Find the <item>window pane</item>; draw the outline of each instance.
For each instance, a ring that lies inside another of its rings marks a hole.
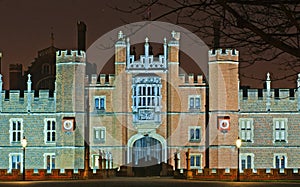
[[[251,167],[251,156],[249,154],[247,157],[247,169],[250,169]]]
[[[52,155],[52,169],[55,169],[55,157],[56,156]]]
[[[100,109],[104,109],[104,98],[101,98],[100,101]]]
[[[190,129],[190,140],[193,140],[194,138],[194,129]]]
[[[105,130],[102,129],[101,131],[100,138],[101,139],[105,139]]]
[[[200,138],[200,129],[198,127],[196,130],[196,139],[199,140]]]
[[[50,141],[50,132],[47,132],[47,141]]]
[[[17,130],[21,130],[21,122],[19,120],[17,123]]]
[[[50,168],[50,155],[47,155],[46,158],[46,169],[49,170]]]
[[[13,122],[13,130],[16,130],[16,122]]]
[[[20,141],[21,133],[22,132],[17,132],[17,141]]]
[[[241,133],[241,138],[242,140],[246,140],[246,133],[244,129]]]
[[[16,164],[16,161],[13,160],[12,163],[12,169],[17,169],[16,166],[17,168]],[[14,158],[14,157],[13,156],[13,158]]]
[[[133,96],[136,96],[136,87],[134,85],[133,89],[132,93],[133,91]]]
[[[55,130],[55,121],[52,121],[52,130]]]
[[[285,129],[285,124],[283,120],[281,122],[281,129]]]
[[[279,131],[276,131],[275,134],[275,140],[279,140]]]
[[[95,130],[95,139],[100,139],[100,134],[99,130]]]
[[[12,162],[17,162],[17,156],[12,156]]]
[[[196,156],[196,166],[200,166],[200,156]]]
[[[245,121],[241,121],[241,128],[242,130],[245,129]]]
[[[283,129],[281,132],[281,140],[285,140],[285,131]]]
[[[251,131],[247,131],[247,138],[246,136],[247,140],[251,140]]]
[[[55,132],[52,132],[52,141],[55,141]]]
[[[241,168],[242,170],[246,169],[246,161],[247,160],[243,159],[241,161]]]
[[[16,140],[16,132],[13,132],[12,135],[13,135],[12,140],[14,143]]]
[[[281,168],[285,168],[285,156],[282,156],[281,159]]]
[[[94,163],[94,167],[98,167],[99,165],[99,156],[98,155],[94,155],[93,157]]]
[[[280,125],[279,127],[279,121],[276,121],[275,124],[275,128],[278,129],[279,129]]]
[[[251,129],[251,125],[250,121],[247,121],[247,127],[245,128],[250,129]]]
[[[190,164],[191,166],[195,166],[195,158],[196,157],[192,156],[190,158]]]
[[[280,164],[279,160],[279,157],[277,155],[275,158],[276,166],[274,167],[279,168],[279,162]]]
[[[194,108],[194,98],[190,98],[190,108]]]
[[[96,98],[95,101],[95,108],[98,109],[99,109],[99,98]]]
[[[195,98],[195,106],[196,108],[200,108],[200,98]]]
[[[51,130],[51,122],[49,121],[47,121],[47,130]]]

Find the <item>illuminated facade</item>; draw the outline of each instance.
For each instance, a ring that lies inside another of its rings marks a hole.
[[[179,159],[179,168],[186,168],[186,152],[190,148],[191,169],[212,168],[237,168],[237,151],[234,143],[239,136],[242,140],[240,159],[241,170],[248,168],[300,168],[299,150],[300,120],[300,97],[299,93],[300,77],[296,89],[271,89],[271,79],[268,73],[266,81],[266,89],[253,89],[247,90],[239,88],[238,50],[212,50],[208,52],[209,83],[200,75],[180,75],[179,49],[180,43],[179,33],[173,32],[169,40],[162,40],[163,55],[154,56],[149,53],[150,44],[147,37],[144,44],[144,53],[137,58],[131,54],[130,40],[120,32],[115,45],[115,75],[92,74],[89,79],[86,75],[86,58],[84,52],[72,51],[60,51],[56,53],[56,80],[54,93],[42,90],[37,95],[31,88],[31,75],[27,79],[27,88],[24,92],[17,90],[3,91],[1,80],[0,109],[0,150],[0,169],[22,169],[23,159],[21,140],[25,135],[29,143],[26,149],[26,169],[62,169],[82,169],[88,165],[85,158],[89,158],[89,167],[95,169],[99,168],[99,155],[107,162],[101,167],[112,168],[128,165],[135,167],[167,163],[174,166],[174,155]]]

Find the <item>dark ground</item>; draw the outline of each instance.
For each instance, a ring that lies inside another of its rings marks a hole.
[[[81,180],[59,181],[26,181],[0,182],[0,187],[18,187],[23,186],[30,187],[28,186],[39,187],[63,187],[67,186],[78,187],[221,187],[242,187],[240,186],[247,187],[277,187],[282,186],[286,187],[293,186],[300,186],[300,180],[299,183],[295,182],[232,182],[210,181],[183,180],[169,178],[151,177],[129,178],[119,178],[118,177],[114,178],[97,180]]]

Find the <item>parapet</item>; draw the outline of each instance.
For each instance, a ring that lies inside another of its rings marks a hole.
[[[96,74],[92,74],[91,77],[91,83],[90,81],[91,86],[113,86],[114,84],[115,79],[115,75],[113,74],[108,74],[110,75],[104,74],[100,74],[99,76]]]
[[[186,78],[185,74],[180,74],[179,76],[179,80],[181,85],[189,85],[193,86],[198,85],[205,85],[205,80],[203,79],[203,75],[200,74],[196,76],[194,74],[190,73]]]
[[[25,99],[23,98],[28,96],[28,91],[26,90],[5,90],[1,92],[2,96],[2,100],[3,99],[6,101],[11,101],[15,102],[20,100],[24,100]],[[44,99],[48,99],[53,100],[54,96],[54,91],[46,90],[41,90],[37,91],[32,91],[31,90],[30,95],[36,99],[34,100]]]
[[[209,58],[209,62],[218,61],[233,61],[238,62],[239,60],[239,51],[235,49],[210,49],[208,53]]]
[[[83,63],[86,62],[86,53],[83,51],[73,50],[61,50],[56,52],[56,63],[74,62],[79,62]]]

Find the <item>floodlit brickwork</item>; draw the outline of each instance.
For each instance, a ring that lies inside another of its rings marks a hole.
[[[299,150],[300,96],[299,92],[300,78],[297,79],[297,89],[272,89],[272,77],[267,73],[265,89],[240,89],[239,80],[239,51],[232,49],[217,49],[208,51],[209,76],[188,74],[179,74],[180,64],[180,34],[175,32],[162,40],[163,55],[153,56],[149,51],[151,38],[145,36],[144,51],[139,57],[131,54],[130,40],[121,31],[115,44],[115,73],[110,75],[94,74],[90,77],[86,77],[86,57],[84,52],[72,51],[57,51],[56,56],[56,71],[55,92],[41,90],[37,92],[31,88],[33,75],[28,75],[25,91],[15,90],[2,90],[2,78],[0,82],[0,168],[11,172],[17,170],[22,171],[24,157],[20,141],[25,136],[28,142],[26,149],[26,168],[33,170],[42,169],[51,170],[58,169],[62,171],[69,169],[82,171],[88,167],[92,169],[108,169],[129,166],[134,168],[151,166],[164,163],[175,167],[174,157],[178,158],[178,169],[186,168],[186,153],[189,149],[191,169],[200,170],[204,168],[219,169],[237,168],[237,149],[235,143],[239,136],[242,140],[239,158],[240,170],[267,168],[300,168]],[[127,170],[129,175],[138,170]]]

